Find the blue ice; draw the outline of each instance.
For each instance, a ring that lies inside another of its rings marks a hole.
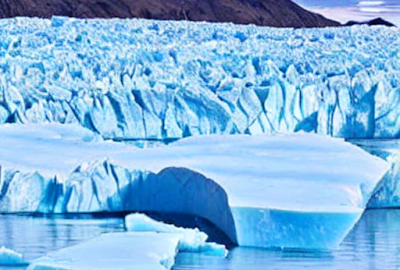
[[[178,138],[202,134],[254,134],[293,131],[303,131],[348,138],[395,138],[400,130],[398,118],[400,110],[400,30],[396,28],[356,26],[352,27],[313,29],[284,29],[226,24],[139,20],[83,20],[53,16],[51,20],[28,18],[7,19],[0,22],[0,123],[77,123],[107,138],[134,139],[150,138],[155,139]]]

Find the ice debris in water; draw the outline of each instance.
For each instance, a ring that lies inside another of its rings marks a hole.
[[[0,248],[0,266],[3,265],[12,266],[25,265],[29,264],[25,261],[24,260],[22,254],[16,252],[10,249],[8,249],[3,246],[1,247]]]
[[[208,237],[205,233],[200,231],[196,228],[192,229],[178,227],[160,222],[153,219],[144,214],[135,213],[127,215],[125,219],[126,227],[128,231],[133,231],[140,232],[147,231],[145,232],[173,233],[181,234],[183,236],[179,241],[178,248],[180,252],[198,252],[204,254],[216,256],[226,256],[228,252],[224,245],[220,245],[215,243],[207,243],[206,241]]]

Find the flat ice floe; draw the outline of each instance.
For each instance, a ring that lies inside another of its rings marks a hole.
[[[5,125],[0,127],[0,163],[2,167],[0,187],[0,212],[57,212],[134,211],[153,211],[192,214],[208,219],[224,232],[233,242],[243,246],[297,248],[335,248],[360,217],[375,187],[388,168],[387,163],[342,140],[313,134],[286,134],[251,136],[244,135],[230,136],[204,136],[187,138],[164,147],[141,149],[130,146],[104,141],[76,125]]]
[[[88,242],[60,250],[43,257],[36,260],[29,266],[28,270],[48,270],[52,269],[63,270],[123,270],[127,269],[140,270],[163,270],[172,268],[177,250],[178,243],[181,235],[177,234],[160,234],[153,232],[143,232],[141,233],[129,232],[119,233],[104,234]]]
[[[54,252],[36,260],[29,266],[28,270],[48,270],[52,269],[79,270],[100,270],[104,269],[123,270],[127,269],[136,270],[150,270],[169,269],[173,266],[176,253],[179,251],[186,252],[199,252],[205,254],[216,256],[224,256],[228,253],[224,246],[213,243],[206,243],[207,235],[196,229],[185,229],[158,222],[142,214],[132,214],[127,216],[126,221],[128,232],[124,233],[118,233],[104,234],[88,242]]]

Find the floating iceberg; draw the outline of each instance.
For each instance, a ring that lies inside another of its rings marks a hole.
[[[20,254],[12,250],[8,249],[4,247],[0,247],[0,266],[16,266],[27,265],[28,263],[23,259],[22,254]]]
[[[88,242],[56,251],[34,261],[29,265],[28,270],[109,270],[119,270],[130,269],[145,270],[162,270],[169,269],[173,266],[179,240],[182,235],[176,234],[160,234],[152,232],[140,233],[128,232],[116,233],[104,234]]]
[[[250,136],[246,135],[212,136],[191,137],[163,147],[142,149],[108,141],[97,140],[84,132],[80,126],[44,124],[38,125],[0,125],[0,212],[42,212],[46,213],[120,211],[147,211],[190,214],[207,219],[228,236],[232,242],[242,246],[298,248],[335,248],[360,217],[377,184],[389,166],[386,162],[340,139],[305,133]]]
[[[398,118],[400,111],[400,30],[396,28],[362,26],[316,29],[284,29],[226,24],[140,20],[82,20],[55,16],[50,20],[27,18],[6,19],[0,22],[0,123],[77,123],[100,134],[105,138],[124,139],[170,139],[202,134],[253,134],[294,131],[304,131],[349,138],[360,137],[396,137],[400,130]]]
[[[136,213],[128,215],[125,219],[127,231],[131,231],[140,232],[147,231],[145,232],[151,231],[161,233],[170,233],[181,234],[182,236],[178,244],[178,250],[181,252],[189,252],[202,253],[207,255],[220,256],[224,257],[228,254],[225,246],[212,243],[207,243],[208,236],[203,232],[202,232],[197,229],[188,229],[182,228],[156,221],[143,214]]]

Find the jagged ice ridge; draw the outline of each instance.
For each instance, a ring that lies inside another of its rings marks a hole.
[[[40,122],[77,123],[100,134],[105,138],[130,139],[159,139],[178,138],[200,134],[229,134],[242,133],[253,134],[302,130],[348,138],[397,137],[400,131],[400,32],[397,28],[359,26],[340,28],[308,29],[282,29],[224,24],[140,20],[83,20],[61,17],[54,17],[50,20],[27,18],[0,20],[0,123],[36,123]]]

